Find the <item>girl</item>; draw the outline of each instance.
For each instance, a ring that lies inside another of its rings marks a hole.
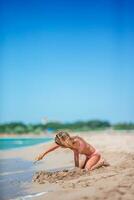
[[[80,167],[78,168],[89,170],[93,170],[99,167],[104,166],[108,166],[109,164],[104,161],[105,160],[101,158],[101,155],[98,150],[97,150],[92,146],[86,142],[83,138],[76,136],[71,137],[67,132],[61,131],[57,134],[56,133],[55,142],[50,148],[49,148],[44,152],[37,157],[36,160],[37,161],[41,160],[42,158],[50,152],[60,147],[67,148],[68,148],[72,150],[74,154],[74,157],[75,167]],[[79,158],[79,154],[83,154],[85,155],[85,159],[80,161]]]

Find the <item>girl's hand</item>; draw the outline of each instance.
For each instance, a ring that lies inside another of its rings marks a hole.
[[[37,157],[36,157],[35,161],[38,161],[43,159],[44,155],[45,154],[41,154]]]

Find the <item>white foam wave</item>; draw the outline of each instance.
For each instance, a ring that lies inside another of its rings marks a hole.
[[[38,197],[47,193],[49,192],[44,191],[46,192],[42,192],[34,194],[30,194],[25,196],[21,196],[14,199],[9,199],[12,200],[24,200],[31,199],[32,197],[32,199],[36,197]]]

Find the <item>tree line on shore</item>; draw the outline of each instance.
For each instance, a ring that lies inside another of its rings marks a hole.
[[[72,123],[67,123],[51,122],[44,124],[25,124],[21,122],[15,122],[0,124],[0,133],[15,133],[19,134],[28,133],[33,133],[38,134],[44,132],[44,133],[49,131],[53,132],[54,131],[61,130],[80,131],[100,130],[102,130],[110,128],[117,130],[134,130],[134,123],[121,123],[111,124],[111,123],[107,121],[97,120],[92,120],[88,121],[79,121]]]

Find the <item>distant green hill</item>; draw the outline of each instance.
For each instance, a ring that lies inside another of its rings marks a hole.
[[[134,123],[119,123],[112,125],[107,121],[95,120],[91,120],[89,121],[79,121],[72,123],[64,123],[54,122],[50,122],[44,125],[42,124],[26,124],[19,122],[14,122],[2,124],[0,124],[0,133],[15,133],[19,134],[26,133],[34,133],[36,134],[47,131],[68,130],[75,131],[81,131],[98,130],[102,130],[110,128],[112,128],[116,130],[133,130],[134,128]]]

